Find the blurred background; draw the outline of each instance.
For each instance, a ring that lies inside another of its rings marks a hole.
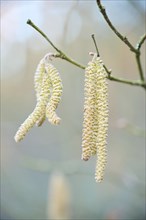
[[[140,79],[134,55],[114,34],[104,20],[94,0],[86,1],[67,0],[29,1],[22,1],[1,1],[1,219],[94,219],[145,219],[145,101],[145,93],[142,88],[109,81],[109,106],[110,110],[108,140],[108,161],[104,181],[100,184],[95,182],[94,176],[96,157],[87,162],[81,161],[81,142],[83,115],[84,89],[84,71],[61,59],[57,59],[53,62],[60,72],[63,82],[64,90],[61,102],[57,111],[62,120],[60,126],[53,126],[46,121],[40,128],[35,127],[31,129],[22,142],[16,144],[13,138],[19,126],[33,110],[36,104],[33,79],[36,68],[41,58],[48,52],[55,52],[45,39],[25,22],[30,18],[39,28],[45,32],[55,45],[81,64],[86,65],[90,58],[88,53],[95,50],[91,36],[94,32],[101,56],[106,66],[112,69],[114,76],[133,80]],[[145,1],[140,0],[134,1],[123,0],[113,1],[102,1],[110,18],[119,31],[124,35],[135,45],[139,39],[145,32]],[[144,71],[145,73],[145,43],[142,48],[142,54],[141,58]]]

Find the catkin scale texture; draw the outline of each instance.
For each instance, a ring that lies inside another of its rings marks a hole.
[[[52,56],[50,54],[46,54],[42,60],[39,63],[36,70],[34,77],[34,86],[36,93],[37,102],[36,106],[34,110],[19,128],[14,138],[16,142],[17,142],[23,139],[27,132],[36,124],[37,126],[41,126],[47,117],[52,124],[59,124],[61,119],[58,117],[55,111],[60,101],[62,92],[62,84],[60,76],[57,70],[53,65],[49,63],[49,60],[51,60],[50,56]]]
[[[36,96],[38,100],[39,98],[42,87],[42,84],[45,73],[45,65],[44,58],[43,58],[38,65],[34,76],[34,87],[36,92]]]
[[[46,108],[46,106],[48,101],[49,91],[50,93],[49,89],[50,79],[48,74],[45,74],[43,79],[42,86],[40,94],[40,97],[34,110],[24,122],[20,127],[17,132],[14,138],[16,142],[18,142],[23,139],[27,132],[33,127],[35,123],[39,121],[43,114],[44,116]]]
[[[101,182],[102,181],[104,176],[105,168],[107,161],[107,151],[106,147],[107,143],[106,138],[107,140],[108,124],[108,89],[107,78],[107,74],[103,66],[103,64],[99,57],[95,60],[97,67],[97,76],[96,85],[97,91],[96,89],[97,97],[97,107],[98,111],[97,112],[98,124],[97,141],[96,146],[97,144],[97,161],[95,173],[95,179],[97,182]]]
[[[95,65],[93,62],[89,62],[87,67],[85,71],[85,81],[84,94],[85,98],[84,103],[84,119],[83,124],[82,143],[82,159],[86,161],[87,160],[91,157],[90,156],[96,153],[96,128],[97,130],[96,121],[94,120],[96,109],[96,83],[95,78],[96,80],[95,69]]]
[[[59,72],[57,70],[54,66],[48,63],[46,66],[46,70],[48,73],[49,74],[52,86],[51,95],[50,99],[46,108],[46,117],[48,118],[49,122],[56,125],[57,124],[59,124],[61,119],[58,117],[55,111],[56,110],[61,99],[62,91],[62,87],[63,89],[62,83]]]
[[[103,64],[100,58],[95,54],[92,60],[88,64],[87,68],[85,70],[85,81],[84,94],[85,98],[84,103],[84,118],[83,123],[82,146],[82,159],[87,160],[93,155],[97,154],[97,161],[95,173],[95,177],[96,181],[100,182],[103,178],[106,163],[107,153],[106,147],[107,143],[106,143],[108,124],[108,109],[107,92],[108,94],[107,87],[107,74],[103,66]]]
[[[46,73],[45,68],[45,58],[43,58],[39,63],[36,70],[34,77],[34,86],[36,93],[37,101],[39,101],[42,88],[43,79]],[[44,113],[39,119],[36,123],[36,126],[41,126],[45,120],[46,118],[45,111]],[[49,100],[50,90],[51,84],[50,79],[48,74],[48,98]]]

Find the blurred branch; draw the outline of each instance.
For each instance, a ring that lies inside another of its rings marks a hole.
[[[139,16],[142,21],[145,16],[145,7],[143,7],[142,3],[141,5],[139,1],[135,1],[127,0],[128,3],[133,9],[137,11]],[[145,3],[144,1],[143,3]]]
[[[67,35],[70,21],[72,14],[75,10],[77,10],[79,3],[79,1],[73,1],[71,8],[69,9],[66,15],[66,18],[64,24],[64,28],[62,36],[62,41],[60,42],[66,43]]]
[[[86,67],[78,63],[71,58],[67,56],[64,52],[57,48],[52,42],[46,35],[47,34],[44,34],[42,30],[41,30],[29,19],[28,18],[27,24],[29,24],[31,26],[43,36],[50,44],[58,53],[59,54],[54,54],[54,57],[57,57],[65,60],[78,67],[82,69],[85,69]],[[131,85],[135,86],[139,86],[142,87],[146,89],[146,82],[142,81],[132,81],[124,79],[118,78],[115,77],[111,75],[111,70],[108,70],[106,66],[104,64],[104,67],[106,71],[108,74],[108,78],[109,80],[118,82]],[[94,37],[94,35],[92,35],[93,40],[96,46],[96,50],[98,51],[98,50]],[[141,40],[138,45],[141,45],[137,48],[140,48],[144,40],[143,39],[141,43]],[[98,53],[99,55],[99,52]],[[139,60],[139,57],[138,58]]]
[[[144,77],[143,71],[140,58],[141,53],[140,50],[142,45],[146,39],[146,35],[144,35],[139,39],[141,40],[137,43],[136,47],[133,46],[127,38],[128,37],[123,36],[115,27],[110,20],[106,12],[105,7],[101,4],[101,0],[96,0],[98,7],[103,16],[105,20],[109,26],[113,31],[121,40],[122,41],[129,47],[131,51],[135,53],[136,59],[137,64],[139,72],[141,83],[142,85],[141,86],[146,89],[146,83]],[[114,81],[116,81],[115,79]]]

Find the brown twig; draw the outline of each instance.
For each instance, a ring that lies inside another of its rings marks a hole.
[[[47,34],[43,34],[45,33],[37,27],[30,19],[28,19],[27,24],[29,24],[31,26],[43,36],[51,45],[58,53],[56,54],[54,54],[54,56],[65,60],[78,67],[82,69],[85,69],[86,67],[78,63],[72,59],[68,57],[65,53],[56,47],[52,42],[46,35]],[[133,81],[123,79],[114,77],[115,76],[111,76],[111,70],[109,70],[104,66],[108,74],[108,79],[112,81],[118,82],[131,85],[135,86],[139,86],[145,88],[146,90],[146,84],[145,82]]]
[[[145,40],[146,39],[146,35],[144,35],[139,39],[141,40],[137,43],[136,47],[133,46],[127,38],[128,37],[123,36],[115,27],[110,20],[106,12],[105,7],[101,4],[101,0],[96,0],[98,6],[100,11],[102,14],[105,20],[109,26],[113,31],[121,40],[122,41],[129,47],[131,51],[135,53],[136,60],[139,72],[141,82],[145,84],[144,81],[145,81],[142,67],[140,57],[141,53],[140,51],[141,47]],[[145,89],[145,86],[144,87]]]
[[[28,24],[31,26],[41,34],[50,44],[59,54],[58,53],[58,57],[62,58],[62,59],[66,60],[71,63],[79,67],[80,68],[84,69],[85,67],[82,65],[78,63],[72,59],[68,57],[65,53],[56,47],[52,42],[46,35],[47,34],[43,34],[45,33],[37,27],[29,18],[27,21],[27,25]]]
[[[110,27],[119,38],[130,48],[130,50],[136,53],[137,51],[133,45],[131,44],[127,38],[128,37],[123,36],[115,27],[112,23],[107,15],[105,8],[101,3],[101,0],[96,0],[98,6],[100,10],[100,11],[108,24]]]

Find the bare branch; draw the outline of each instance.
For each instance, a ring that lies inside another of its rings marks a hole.
[[[110,27],[119,38],[129,47],[132,52],[137,53],[137,51],[133,45],[131,44],[127,38],[128,37],[123,36],[114,26],[110,20],[103,5],[101,4],[101,0],[96,0],[98,6],[100,10],[100,11],[102,14],[104,18]]]
[[[96,41],[93,33],[91,36],[93,40],[96,50],[97,54],[97,56],[100,56],[99,52]]]
[[[118,37],[129,47],[131,51],[135,53],[136,60],[137,64],[140,77],[141,81],[144,82],[144,76],[142,67],[140,57],[141,53],[140,52],[141,47],[144,42],[146,38],[146,35],[143,35],[140,39],[135,48],[134,46],[133,46],[126,37],[123,36],[114,26],[110,20],[103,5],[101,4],[101,0],[96,0],[98,6],[104,18],[105,19],[109,26]]]
[[[31,26],[43,36],[50,44],[55,50],[59,53],[58,56],[59,57],[77,66],[80,68],[84,69],[86,68],[82,65],[78,63],[72,59],[68,57],[65,53],[56,47],[52,42],[46,35],[47,34],[43,34],[45,33],[37,27],[29,18],[27,21],[27,25],[28,24]]]
[[[127,80],[121,78],[117,78],[111,75],[109,77],[110,80],[122,83],[131,85],[136,86],[140,86],[144,88],[145,90],[146,88],[146,82],[137,81],[133,81]]]
[[[136,46],[136,48],[139,52],[140,50],[142,45],[146,39],[146,34],[144,34],[140,39]]]
[[[140,77],[141,81],[144,81],[144,75],[141,63],[140,57],[141,53],[140,50],[142,45],[146,39],[146,35],[144,34],[140,39],[136,46],[137,53],[136,54],[136,60],[138,67]]]
[[[51,45],[58,53],[57,54],[53,54],[54,57],[57,57],[65,60],[78,67],[82,69],[85,69],[86,67],[78,63],[72,59],[67,56],[64,52],[57,48],[43,32],[29,19],[27,22],[27,24],[29,24],[31,26],[43,36]],[[104,64],[104,67],[106,71],[108,74],[108,78],[109,80],[118,82],[131,85],[135,86],[139,86],[145,88],[146,90],[146,83],[143,81],[132,81],[119,78],[117,78],[113,76],[111,76],[111,70],[108,70],[106,66]],[[94,35],[92,35],[92,37],[95,41],[94,36]],[[98,53],[99,55],[99,50]],[[142,44],[141,42],[140,44]],[[98,48],[97,49],[98,51]]]

